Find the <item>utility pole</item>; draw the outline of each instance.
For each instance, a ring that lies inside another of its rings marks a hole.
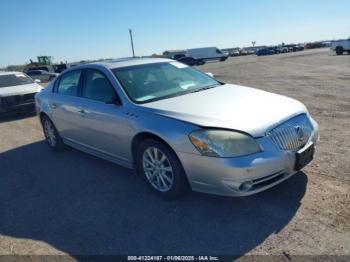
[[[134,47],[133,40],[132,31],[130,28],[129,31],[130,36],[132,51],[133,57],[135,57]]]

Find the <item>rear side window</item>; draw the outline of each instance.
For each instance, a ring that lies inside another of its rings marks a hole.
[[[69,72],[63,75],[60,79],[57,89],[57,93],[66,95],[75,96],[77,95],[77,92],[79,84],[81,73],[80,69],[79,71],[75,71]]]
[[[116,94],[113,87],[105,76],[105,75],[100,72],[96,70],[88,69],[90,70],[86,70],[84,82],[84,87],[83,87],[81,96],[90,99],[107,103],[111,103],[116,100]]]

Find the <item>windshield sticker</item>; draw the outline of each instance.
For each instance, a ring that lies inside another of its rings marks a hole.
[[[189,67],[187,65],[177,62],[172,62],[169,64],[171,64],[176,67],[182,69],[180,68],[184,68]]]

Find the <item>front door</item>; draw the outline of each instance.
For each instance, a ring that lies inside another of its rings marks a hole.
[[[127,118],[126,118],[114,87],[103,73],[94,69],[86,69],[84,75],[84,79],[79,100],[80,114],[79,127],[80,131],[79,142],[88,148],[103,154],[108,157],[115,158],[112,160],[129,161],[127,153],[130,148],[125,148],[128,144],[126,141],[130,134],[132,127]]]

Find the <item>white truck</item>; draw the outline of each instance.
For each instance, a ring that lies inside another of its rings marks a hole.
[[[203,48],[196,48],[188,49],[186,53],[186,56],[192,57],[196,59],[201,59],[205,61],[215,60],[224,61],[229,57],[223,53],[221,50],[215,47],[205,47]]]
[[[333,41],[331,44],[331,50],[335,51],[337,55],[341,55],[345,52],[348,52],[346,53],[350,54],[350,38],[346,40]]]

